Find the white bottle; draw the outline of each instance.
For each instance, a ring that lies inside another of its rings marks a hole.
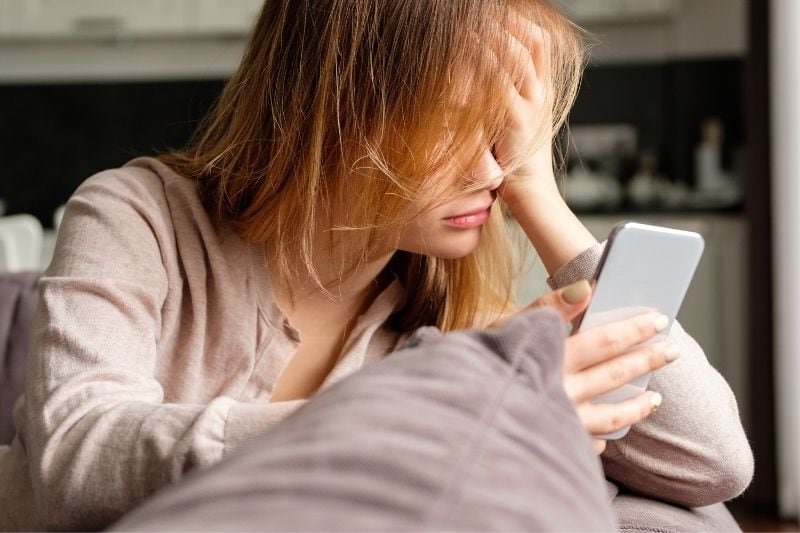
[[[695,168],[697,188],[697,200],[714,201],[724,203],[735,201],[738,196],[737,188],[730,177],[722,167],[722,148],[724,136],[723,125],[719,119],[713,117],[704,120],[701,125],[701,140],[695,151]]]

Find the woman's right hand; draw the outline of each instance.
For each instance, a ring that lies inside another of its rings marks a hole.
[[[667,342],[643,344],[665,329],[669,322],[667,317],[657,312],[652,312],[600,326],[572,335],[566,339],[563,374],[565,389],[587,431],[594,437],[616,431],[640,421],[657,409],[661,402],[661,394],[648,390],[634,398],[615,404],[592,404],[591,400],[605,393],[615,389],[651,371],[656,370],[677,359],[680,353],[678,346]],[[591,299],[592,288],[587,281],[583,280],[565,288],[546,294],[531,304],[531,308],[549,306],[558,310],[568,324],[587,307]],[[606,441],[598,438],[592,438],[598,454],[605,449]]]

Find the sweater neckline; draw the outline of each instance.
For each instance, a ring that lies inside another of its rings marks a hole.
[[[258,308],[262,316],[271,327],[283,329],[292,340],[299,342],[300,338],[300,333],[289,321],[287,317],[277,304],[272,287],[271,280],[264,250],[259,244],[249,244],[250,270],[251,282],[255,289]],[[357,325],[351,333],[351,337],[360,333],[369,326],[382,324],[402,305],[405,298],[405,291],[399,278],[393,274],[393,279],[377,295],[363,314],[358,317]]]

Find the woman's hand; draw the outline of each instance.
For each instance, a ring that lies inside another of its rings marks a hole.
[[[549,38],[543,30],[520,16],[512,16],[509,32],[497,40],[488,52],[497,62],[501,73],[506,72],[506,98],[508,102],[508,115],[503,135],[494,148],[494,154],[500,166],[507,170],[513,162],[512,172],[497,190],[535,248],[551,277],[559,267],[597,243],[594,237],[573,214],[560,194],[554,178],[552,159],[553,91],[551,87]]]
[[[517,205],[536,194],[548,194],[560,197],[554,178],[552,145],[553,103],[550,75],[550,53],[547,34],[543,29],[518,15],[512,15],[509,31],[494,47],[492,52],[507,73],[506,94],[508,105],[508,115],[503,135],[494,148],[495,157],[502,168],[507,169],[509,164],[514,164],[514,172],[499,190],[500,195],[513,211]]]
[[[491,52],[507,75],[506,92],[508,116],[503,134],[493,151],[500,167],[514,170],[498,190],[536,249],[549,273],[553,275],[561,265],[597,242],[568,208],[555,183],[552,160],[553,103],[551,81],[549,37],[541,28],[517,15],[513,20],[508,33],[494,45]],[[564,361],[564,387],[587,431],[594,436],[610,433],[646,418],[660,405],[661,395],[648,391],[632,399],[616,404],[594,404],[590,401],[666,364],[678,357],[677,347],[664,343],[643,344],[668,326],[668,319],[658,313],[649,313],[575,334],[566,339]],[[587,307],[591,294],[589,282],[583,281],[572,286],[547,294],[533,303],[531,307],[551,306],[559,311],[566,322],[571,322]],[[592,439],[599,454],[605,449],[605,439]]]
[[[679,352],[678,346],[664,342],[642,345],[665,329],[669,322],[666,316],[653,312],[597,327],[572,335],[566,339],[563,374],[565,390],[587,431],[594,436],[610,433],[640,421],[650,415],[661,404],[661,396],[658,392],[647,391],[636,397],[616,404],[592,404],[591,400],[623,385],[651,371],[656,370],[677,359]],[[550,306],[559,311],[566,323],[570,322],[588,306],[592,290],[590,284],[584,280],[565,288],[546,294],[531,305],[532,308]],[[605,449],[606,441],[602,439],[592,439],[598,454]]]

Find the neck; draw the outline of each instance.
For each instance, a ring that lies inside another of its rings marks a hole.
[[[362,314],[392,279],[385,269],[394,253],[391,252],[375,260],[361,264],[351,271],[343,273],[337,267],[342,262],[331,259],[335,256],[327,252],[314,253],[313,264],[324,289],[309,274],[304,262],[298,258],[293,258],[289,267],[299,274],[298,284],[290,289],[277,283],[273,283],[273,292],[279,307],[296,325],[314,317],[347,322]],[[277,281],[277,267],[268,259],[269,270],[271,279]]]

